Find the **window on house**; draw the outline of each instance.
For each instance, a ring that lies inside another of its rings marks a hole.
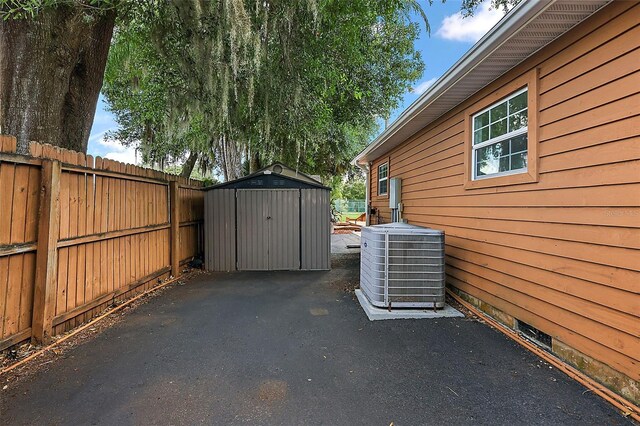
[[[494,104],[472,116],[473,180],[477,179],[519,173],[527,171],[528,133],[527,89],[525,88]]]
[[[378,167],[378,195],[386,195],[388,191],[388,163],[384,163]]]

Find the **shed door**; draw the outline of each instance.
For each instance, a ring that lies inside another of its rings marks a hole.
[[[266,231],[266,223],[268,200],[268,191],[260,190],[237,190],[237,238],[236,242],[237,246],[237,266],[238,270],[268,270],[268,235]]]
[[[238,190],[237,209],[238,222],[237,227],[238,265],[238,270],[292,270],[300,268],[300,224],[299,191],[295,189],[268,190]]]

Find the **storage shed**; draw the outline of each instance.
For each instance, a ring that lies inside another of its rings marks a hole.
[[[275,168],[269,167],[242,178],[208,188],[205,194],[205,268],[212,271],[283,270],[330,270],[330,189],[304,174],[294,178],[289,167],[279,165]]]

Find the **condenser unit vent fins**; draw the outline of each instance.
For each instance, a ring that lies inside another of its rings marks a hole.
[[[444,232],[402,223],[369,226],[362,229],[361,240],[361,275],[360,286],[364,294],[374,306],[392,308],[412,307],[417,308],[424,307],[439,308],[444,307],[445,297]]]

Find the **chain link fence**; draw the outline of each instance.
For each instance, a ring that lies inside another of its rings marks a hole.
[[[334,208],[338,213],[345,214],[354,214],[356,213],[360,214],[366,212],[366,204],[365,200],[355,200],[337,199],[333,201]]]

